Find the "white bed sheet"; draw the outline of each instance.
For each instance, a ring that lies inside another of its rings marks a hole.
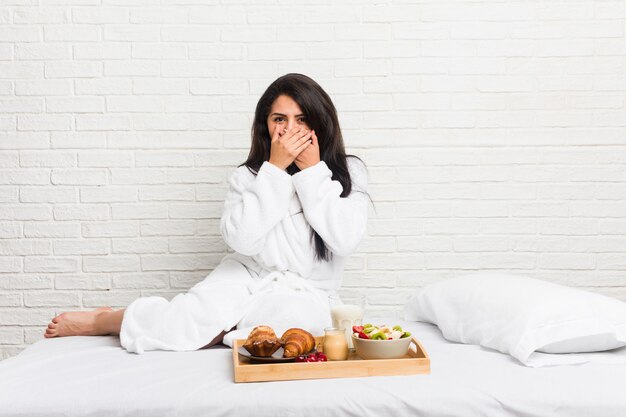
[[[418,337],[431,357],[431,375],[422,375],[249,383],[234,383],[230,349],[220,348],[191,352],[152,351],[140,355],[127,353],[115,337],[72,337],[40,340],[17,356],[0,362],[0,416],[54,417],[59,416],[244,416],[267,417],[309,415],[318,417],[331,416],[460,416],[526,416],[573,417],[584,416],[623,417],[626,413],[626,398],[623,394],[626,377],[626,365],[589,364],[529,369],[505,354],[479,347],[447,342],[436,327],[429,324],[390,319],[374,321],[401,324]]]

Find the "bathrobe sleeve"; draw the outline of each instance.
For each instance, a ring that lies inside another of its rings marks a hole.
[[[364,165],[357,158],[348,158],[348,166],[352,183],[351,193],[345,198],[339,197],[344,190],[339,182],[331,179],[332,173],[324,161],[297,173],[292,176],[293,184],[303,207],[304,216],[311,226],[322,238],[329,249],[334,253],[340,256],[348,256],[357,248],[366,230],[368,210],[367,183],[367,172]]]
[[[244,255],[251,256],[257,255],[263,250],[268,232],[274,228],[288,212],[289,203],[295,191],[292,182],[291,176],[285,171],[266,161],[261,166],[256,176],[249,171],[245,166],[240,167],[235,171],[230,180],[230,187],[225,200],[224,208],[220,223],[220,231],[225,242],[234,250]]]

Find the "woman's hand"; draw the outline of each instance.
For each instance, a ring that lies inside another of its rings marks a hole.
[[[294,161],[306,148],[311,146],[311,132],[300,127],[293,128],[281,133],[282,126],[277,125],[272,135],[271,142],[270,157],[269,162],[278,167],[284,170],[291,165]]]
[[[295,162],[299,169],[303,170],[316,164],[320,162],[320,152],[318,140],[314,130],[312,130],[311,133],[312,142],[310,146],[307,147],[296,157]]]

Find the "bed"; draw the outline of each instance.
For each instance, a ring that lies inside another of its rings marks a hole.
[[[400,324],[418,337],[431,357],[431,375],[353,378],[254,383],[233,383],[231,348],[219,347],[191,352],[150,351],[140,355],[127,353],[120,345],[116,337],[71,337],[42,340],[30,346],[17,356],[0,362],[0,416],[52,417],[57,416],[300,416],[447,416],[528,416],[573,417],[582,416],[623,417],[626,413],[624,386],[626,379],[626,365],[588,364],[535,368],[525,367],[508,355],[478,346],[445,341],[436,325],[385,318],[374,321]]]

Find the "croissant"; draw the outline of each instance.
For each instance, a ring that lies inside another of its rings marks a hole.
[[[281,342],[283,343],[284,349],[283,357],[295,357],[310,352],[315,346],[315,339],[311,333],[299,328],[290,328],[281,336]]]
[[[277,337],[274,331],[271,327],[262,325],[254,328],[250,333],[246,341],[243,346],[252,356],[267,357],[272,356],[281,346],[281,342]]]

